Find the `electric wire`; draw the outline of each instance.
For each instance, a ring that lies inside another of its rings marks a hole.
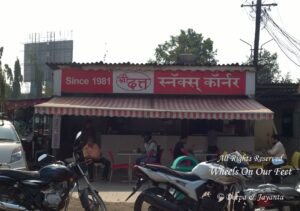
[[[264,26],[264,28],[273,39],[279,48],[287,58],[297,66],[300,67],[300,41],[281,28],[273,19],[266,10],[262,10],[262,22]]]

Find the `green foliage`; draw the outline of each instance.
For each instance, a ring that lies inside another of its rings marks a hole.
[[[1,105],[5,98],[5,91],[6,83],[4,71],[2,68],[2,64],[1,60],[3,53],[3,47],[0,47],[0,107],[1,109]]]
[[[277,55],[276,53],[272,54],[268,51],[264,49],[260,55],[260,57],[258,63],[259,66],[257,72],[256,71],[257,79],[257,84],[274,83],[278,83],[281,77],[281,71],[279,70],[279,66],[277,62]],[[248,58],[248,60],[245,64],[252,65],[252,58]]]
[[[291,72],[287,72],[285,76],[281,78],[281,81],[279,82],[284,83],[292,83],[292,79],[290,73]]]
[[[259,62],[258,63],[260,67],[259,68],[257,74],[257,82],[260,83],[271,83],[271,82],[275,83],[279,82],[279,80],[281,76],[281,71],[279,70],[279,66],[277,62],[277,55],[276,53],[272,54],[268,51],[264,49],[260,56]]]
[[[23,80],[23,76],[21,74],[21,69],[19,60],[17,57],[17,59],[14,66],[14,73],[13,84],[12,97],[15,98],[19,98],[21,95],[21,84]]]
[[[181,30],[180,35],[176,36],[171,36],[171,39],[163,44],[159,44],[155,51],[155,55],[156,59],[155,62],[160,63],[176,63],[179,55],[185,53],[194,54],[196,57],[196,64],[200,65],[209,64],[216,64],[216,60],[215,58],[216,52],[213,48],[213,42],[210,38],[204,39],[202,35],[197,33],[192,29],[188,29],[187,31]]]
[[[8,79],[8,84],[11,86],[13,80],[13,76],[11,68],[10,69],[9,65],[5,64],[4,67],[4,71],[6,75],[7,81]]]
[[[12,70],[7,64],[5,64],[3,69],[2,67],[1,58],[3,54],[3,47],[1,47],[0,50],[0,102],[2,102],[7,98],[13,97],[14,98],[19,98],[21,95],[21,88],[20,84],[23,80],[21,73],[20,63],[18,59],[15,63],[14,71],[13,75]]]
[[[12,95],[12,89],[10,85],[6,83],[5,86],[5,98],[10,98]]]

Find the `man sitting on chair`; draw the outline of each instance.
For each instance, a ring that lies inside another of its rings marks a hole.
[[[282,143],[280,142],[279,137],[278,135],[273,135],[272,137],[272,141],[273,145],[271,149],[267,150],[267,153],[272,156],[273,159],[282,160],[282,162],[278,164],[274,164],[274,162],[273,161],[268,164],[267,164],[266,168],[272,170],[271,174],[270,174],[272,179],[271,183],[277,184],[275,183],[280,183],[281,179],[281,176],[275,174],[275,170],[286,164],[287,160],[287,157],[285,149]]]
[[[92,137],[88,137],[87,140],[87,141],[83,148],[83,154],[85,159],[88,160],[88,168],[89,178],[92,182],[94,180],[93,175],[94,163],[100,163],[104,165],[103,173],[102,175],[102,179],[107,181],[109,172],[110,171],[111,163],[109,160],[102,156],[102,153],[100,148],[97,143],[96,144],[94,140]]]

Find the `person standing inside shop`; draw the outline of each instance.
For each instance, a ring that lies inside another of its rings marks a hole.
[[[92,140],[96,140],[96,131],[93,124],[92,120],[88,119],[85,123],[85,124],[82,131],[84,136],[85,136],[84,138],[86,139],[90,137],[94,139]]]
[[[210,154],[216,154],[214,155],[207,155],[206,159],[209,160],[217,158],[219,153],[219,150],[217,146],[217,139],[218,141],[217,131],[212,128],[210,128],[209,132],[208,130],[207,139],[207,153]]]
[[[152,135],[150,133],[146,133],[143,137],[144,141],[145,154],[141,156],[136,159],[136,164],[139,165],[147,163],[152,163],[156,162],[157,158],[157,150],[158,146],[156,141],[152,139]]]
[[[185,146],[187,142],[187,136],[183,135],[182,135],[179,140],[176,144],[174,148],[173,154],[173,158],[174,160],[179,157],[181,156],[188,155],[188,150],[185,149]]]

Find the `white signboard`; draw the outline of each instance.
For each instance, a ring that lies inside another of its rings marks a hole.
[[[153,71],[128,71],[122,70],[124,71],[113,71],[113,93],[153,93],[154,85],[154,75]]]

